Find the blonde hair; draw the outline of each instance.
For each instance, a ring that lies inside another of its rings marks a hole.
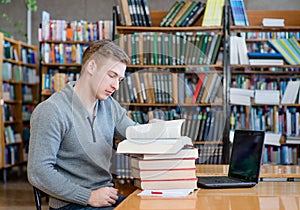
[[[102,39],[104,40],[95,41],[90,44],[86,49],[83,54],[82,61],[82,65],[83,67],[87,64],[89,60],[93,59],[97,62],[98,62],[103,58],[113,58],[120,62],[124,63],[126,65],[130,63],[130,59],[123,49],[122,49],[112,41],[107,39]]]

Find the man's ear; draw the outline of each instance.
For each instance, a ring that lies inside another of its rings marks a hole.
[[[93,60],[88,61],[87,65],[86,69],[87,67],[87,72],[91,75],[93,75],[97,68],[96,62],[92,59]]]

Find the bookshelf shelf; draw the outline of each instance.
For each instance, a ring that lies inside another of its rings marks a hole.
[[[38,66],[37,62],[38,58],[38,49],[36,46],[32,45],[6,37],[0,32],[0,70],[1,74],[0,79],[0,94],[1,100],[0,113],[1,111],[0,120],[1,131],[0,136],[0,168],[3,169],[3,181],[6,182],[7,177],[5,169],[26,163],[27,140],[23,135],[24,128],[29,126],[29,121],[23,121],[23,107],[28,106],[34,107],[38,102],[38,90],[39,86],[38,75]],[[31,98],[29,104],[25,96],[25,95]],[[10,67],[14,71],[10,73]],[[24,95],[24,90],[28,91]]]
[[[198,69],[204,68],[219,69],[219,70],[222,69],[222,64],[213,64],[209,65],[128,65],[127,68],[133,68],[131,69],[138,68],[151,68],[166,69],[170,68],[171,70],[172,68],[179,69],[192,69],[191,71],[193,71],[193,69]],[[198,70],[194,70],[196,71]]]
[[[198,101],[194,103],[192,97],[186,93],[176,95],[178,91],[187,90],[189,85],[194,89],[196,85],[195,82],[201,74],[204,75],[217,74],[222,80],[224,73],[224,65],[223,58],[225,38],[225,28],[222,26],[202,26],[203,16],[196,21],[193,26],[185,27],[160,27],[159,25],[169,11],[155,11],[150,11],[152,27],[118,25],[117,15],[114,17],[115,25],[116,40],[121,40],[120,45],[130,56],[135,55],[128,49],[129,43],[122,40],[131,40],[131,47],[136,46],[143,46],[137,50],[151,55],[148,57],[143,55],[137,65],[127,65],[128,77],[125,78],[129,81],[131,76],[133,82],[138,76],[143,82],[147,81],[145,74],[150,76],[153,83],[153,87],[147,83],[145,86],[146,94],[149,94],[143,104],[139,98],[131,100],[125,95],[126,89],[122,89],[120,85],[119,93],[114,96],[119,101],[121,105],[128,109],[128,113],[133,116],[131,117],[139,122],[139,117],[133,115],[157,115],[156,111],[164,113],[166,121],[175,109],[181,109],[180,118],[186,118],[186,127],[196,126],[196,123],[207,122],[207,124],[202,124],[202,127],[210,126],[210,118],[206,119],[206,114],[210,116],[210,112],[213,115],[224,108],[224,98],[220,97],[212,102],[202,102],[202,98],[196,95],[200,93],[193,93],[198,97]],[[218,145],[217,153],[219,164],[223,161],[222,150],[224,142],[219,139],[220,135],[216,134],[216,139],[205,139],[204,130],[192,132],[191,130],[187,129],[182,133],[188,132],[192,139],[197,141],[194,146],[199,148],[202,154],[200,162],[205,160],[204,156],[208,157],[214,153],[214,149],[209,145]],[[206,37],[221,36],[220,46],[216,48],[217,59],[212,64],[201,61],[203,55],[208,57],[210,46],[217,46],[210,43],[212,39]],[[180,53],[197,53],[201,51],[196,59],[200,58],[199,62],[191,61],[186,54],[187,60],[182,63],[182,57],[177,57]],[[175,100],[171,103],[161,103],[160,94],[165,97],[164,92],[167,92]],[[169,53],[162,57],[160,62],[169,65],[148,65],[149,63],[154,64],[160,64],[159,58],[157,62],[152,62],[152,57],[163,55],[168,52]],[[207,83],[207,89],[210,86],[222,94],[221,88],[213,83]],[[128,82],[133,88],[140,89],[137,84]],[[147,48],[149,38],[150,40],[150,50],[155,49],[149,53]],[[164,78],[163,74],[171,75],[172,80]],[[151,90],[147,92],[147,86],[155,92],[153,98]],[[192,114],[196,115],[199,114],[196,121],[196,117],[192,120]],[[140,37],[143,37],[144,42],[140,42]],[[180,87],[176,86],[181,83],[185,84]],[[157,37],[157,53],[155,50]],[[194,136],[196,132],[200,132],[196,137]],[[178,76],[180,80],[177,85]],[[171,94],[171,87],[174,91]],[[186,47],[190,43],[190,48]],[[164,62],[165,57],[169,57]],[[164,86],[168,82],[168,87]],[[181,96],[181,102],[178,100]],[[149,104],[147,100],[152,101]],[[221,118],[218,122],[222,122]],[[131,37],[138,37],[137,39]],[[169,44],[166,43],[168,39]],[[176,65],[170,65],[176,63]]]
[[[221,141],[194,141],[193,143],[196,145],[215,145],[213,144],[217,145],[221,145],[224,143]]]
[[[276,105],[271,105],[267,103],[261,103],[259,104],[251,102],[250,106],[238,105],[231,105],[231,110],[232,122],[235,120],[234,126],[239,129],[258,129],[281,134],[282,136],[280,146],[266,145],[264,158],[264,162],[276,165],[285,164],[299,164],[300,156],[300,144],[285,144],[282,140],[284,136],[293,134],[296,130],[291,130],[287,127],[299,126],[299,121],[295,120],[293,123],[286,117],[290,115],[294,116],[299,113],[299,109],[300,105],[298,103],[292,104],[284,104],[280,103]],[[247,52],[256,52],[260,50],[266,53],[272,50],[271,46],[266,44],[269,40],[282,39],[288,39],[294,36],[299,43],[300,23],[300,11],[296,10],[247,10],[246,12],[250,26],[229,26],[229,36],[237,34],[245,37]],[[282,100],[286,85],[291,80],[299,80],[300,63],[291,66],[286,60],[283,65],[251,65],[229,64],[228,70],[230,73],[230,80],[229,84],[235,84],[239,87],[243,87],[247,89],[257,90],[266,89],[279,91],[279,100]],[[285,27],[266,27],[262,26],[262,22],[263,18],[277,18],[284,19]],[[245,122],[240,120],[247,115]],[[261,124],[254,124],[260,120]],[[240,119],[236,117],[239,115]],[[288,154],[290,158],[287,158]]]
[[[193,107],[197,106],[199,107],[203,107],[212,106],[210,107],[216,106],[220,106],[224,105],[220,103],[206,104],[193,104],[189,103],[181,104],[160,104],[156,103],[152,104],[146,103],[119,103],[123,106],[127,106],[142,107],[178,107]]]
[[[180,27],[166,27],[154,26],[150,27],[132,26],[116,26],[116,30],[121,33],[133,33],[137,31],[142,32],[166,32],[164,33],[171,32],[215,32],[222,33],[223,28],[218,26],[205,26],[207,27],[200,26]]]

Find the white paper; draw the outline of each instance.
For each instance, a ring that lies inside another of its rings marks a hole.
[[[139,192],[138,196],[148,196],[165,197],[185,197],[192,193],[195,189],[171,189],[167,190],[143,190],[140,194]]]
[[[129,139],[157,139],[180,138],[181,136],[181,128],[184,121],[184,119],[178,119],[180,120],[161,121],[153,123],[144,124],[140,125],[130,126],[126,129],[126,138]]]

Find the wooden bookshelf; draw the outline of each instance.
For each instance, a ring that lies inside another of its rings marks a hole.
[[[251,46],[255,46],[259,49],[266,50],[268,45],[268,40],[279,38],[290,38],[291,36],[295,36],[299,43],[300,23],[300,10],[247,10],[246,12],[250,26],[236,26],[230,25],[229,30],[229,35],[238,34],[245,35],[250,34],[251,38],[244,38],[248,47],[248,52],[252,50]],[[248,84],[252,84],[251,89],[261,89],[266,86],[270,87],[274,84],[275,89],[280,91],[280,100],[283,96],[285,82],[291,80],[300,80],[299,76],[300,64],[292,65],[284,62],[284,65],[251,65],[229,64],[227,72],[230,72],[230,84],[243,80]],[[295,112],[299,114],[299,104],[280,104],[282,103],[272,105],[268,104],[259,104],[252,102],[250,106],[243,107],[244,113],[240,112],[239,115],[243,114],[243,115],[247,116],[247,121],[243,124],[246,126],[242,129],[262,129],[271,132],[279,132],[283,135],[287,135],[287,123],[291,124],[291,126],[296,126],[294,121],[292,125],[292,122],[283,121],[281,126],[278,131],[279,124],[271,124],[282,118],[286,119],[287,112],[293,115]],[[268,156],[267,163],[276,164],[299,164],[300,156],[300,144],[288,145],[282,142],[281,146],[266,145],[266,152],[273,154],[264,156]],[[262,26],[262,22],[263,18],[284,18],[285,27],[270,27]],[[253,123],[249,120],[253,116],[253,112],[257,114],[263,112],[260,118],[256,116],[256,120],[262,120],[262,126],[253,128]],[[287,150],[292,158],[291,160],[284,161],[286,155],[284,150]],[[235,109],[239,109],[243,106],[239,105],[232,105],[231,110]],[[261,88],[255,87],[255,84],[265,81]],[[281,153],[281,159],[277,160]],[[275,153],[272,151],[278,152],[279,156]],[[244,84],[237,84],[241,87]],[[250,88],[248,85],[243,88]],[[254,38],[254,33],[257,38]]]
[[[152,27],[136,26],[123,26],[117,25],[117,17],[114,17],[116,37],[121,36],[120,40],[124,36],[130,37],[131,34],[140,33],[148,33],[148,32],[160,34],[174,34],[178,33],[197,34],[217,34],[221,35],[222,39],[218,54],[224,51],[225,32],[223,26],[202,26],[203,16],[195,22],[193,26],[185,27],[160,27],[159,25],[168,12],[169,11],[160,11],[150,11],[152,23]],[[130,74],[134,74],[142,71],[145,72],[160,72],[162,73],[167,72],[176,74],[181,73],[191,78],[197,77],[202,73],[215,72],[223,77],[224,71],[224,64],[223,59],[218,61],[214,64],[203,64],[195,65],[189,64],[163,65],[133,64],[127,65],[127,72]],[[221,99],[212,103],[193,103],[186,98],[184,103],[173,102],[171,103],[159,103],[156,101],[152,103],[128,102],[121,102],[121,105],[125,108],[129,110],[129,113],[137,111],[146,112],[149,110],[154,110],[158,109],[167,112],[177,107],[182,111],[187,110],[187,112],[198,112],[195,110],[202,110],[211,109],[222,110],[225,100]],[[200,141],[194,138],[195,142],[195,147],[198,147],[201,152],[207,147],[215,147],[219,148],[223,146],[224,143],[222,139],[217,139],[205,141]],[[214,152],[210,150],[201,156],[204,157]],[[222,148],[221,150],[221,156],[219,150],[217,154],[221,157],[219,160],[221,164],[222,160]],[[128,53],[129,57],[132,54]]]
[[[0,168],[3,169],[3,179],[5,183],[7,179],[6,170],[11,167],[17,166],[26,162],[27,158],[29,135],[29,123],[31,112],[38,102],[39,91],[38,68],[38,49],[37,47],[20,41],[5,37],[1,32],[0,34],[0,70],[1,74],[0,85],[0,96],[1,100],[0,113],[1,111],[0,120],[1,131],[0,136],[1,141],[0,154]],[[10,92],[6,89],[10,88]],[[18,133],[18,136],[13,135]]]

